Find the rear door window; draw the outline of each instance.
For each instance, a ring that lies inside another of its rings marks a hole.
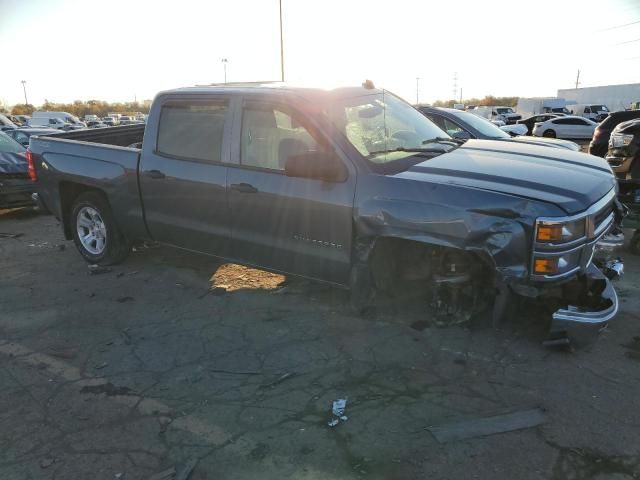
[[[170,103],[162,106],[160,116],[157,141],[157,153],[166,156],[210,163],[216,163],[221,162],[225,120],[228,110],[228,102],[224,99],[201,102],[190,102]]]

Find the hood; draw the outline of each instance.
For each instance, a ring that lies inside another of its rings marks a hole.
[[[601,158],[569,150],[524,144],[508,141],[469,140],[462,146],[454,150],[418,164],[395,176],[424,182],[447,183],[468,187],[499,192],[555,204],[571,215],[584,211],[615,187],[616,181],[607,162]]]
[[[5,174],[15,175],[16,174],[26,174],[28,171],[28,165],[24,153],[16,153],[0,152],[0,175]]]
[[[580,146],[576,143],[571,141],[553,138],[541,137],[525,136],[522,136],[509,139],[505,139],[505,141],[511,141],[516,142],[521,144],[525,144],[562,148],[574,151],[580,151]]]

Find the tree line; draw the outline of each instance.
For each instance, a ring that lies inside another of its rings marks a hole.
[[[499,97],[488,95],[483,98],[475,98],[465,99],[463,103],[466,105],[491,106],[496,106],[496,105],[512,107],[516,107],[519,97],[512,97],[508,96],[504,97]],[[447,107],[451,108],[455,104],[462,103],[457,100],[437,100],[432,105],[436,107]]]
[[[35,111],[62,111],[70,113],[80,118],[91,114],[100,117],[105,117],[110,112],[118,112],[122,113],[127,112],[133,113],[134,112],[148,113],[151,105],[151,101],[137,102],[109,102],[98,100],[91,100],[85,101],[77,100],[72,103],[63,103],[51,102],[45,99],[45,103],[37,107],[31,104],[18,104],[10,108],[0,105],[0,110],[15,115],[30,115]]]

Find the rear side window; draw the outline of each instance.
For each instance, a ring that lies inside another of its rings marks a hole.
[[[161,110],[157,143],[157,153],[169,156],[207,162],[220,162],[224,129],[225,116],[229,107],[225,100],[219,101],[209,101],[201,103],[185,103],[164,105]]]

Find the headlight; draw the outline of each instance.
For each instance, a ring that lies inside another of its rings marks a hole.
[[[560,222],[544,220],[538,220],[536,227],[536,241],[540,243],[566,243],[580,238],[584,236],[586,232],[586,220],[583,218],[578,220],[566,222]]]

